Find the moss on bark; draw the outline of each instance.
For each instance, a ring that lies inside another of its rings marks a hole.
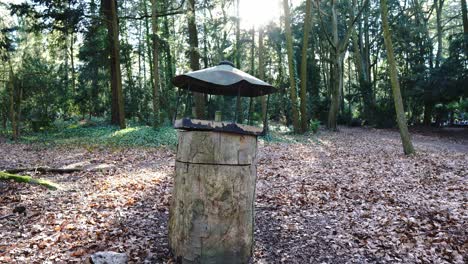
[[[17,182],[24,183],[37,184],[45,187],[51,190],[56,190],[60,187],[58,185],[49,181],[40,179],[36,179],[29,176],[18,175],[16,174],[12,174],[5,172],[0,171],[0,180],[5,181],[12,180]]]

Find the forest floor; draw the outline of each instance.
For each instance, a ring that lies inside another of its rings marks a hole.
[[[286,136],[283,142],[260,142],[258,157],[258,176],[256,205],[254,263],[468,263],[468,141],[467,137],[449,137],[432,133],[417,133],[412,136],[418,154],[408,157],[403,156],[399,134],[395,131],[344,127],[337,133],[321,131],[314,136]],[[168,249],[167,224],[175,155],[174,148],[88,146],[0,143],[0,169],[36,166],[48,166],[52,167],[101,165],[100,171],[84,171],[65,174],[50,173],[34,175],[60,184],[61,190],[51,191],[42,187],[10,182],[0,182],[0,217],[9,214],[17,205],[25,206],[27,214],[0,219],[0,263],[80,263],[93,252],[105,250],[127,252],[132,263],[173,263]]]

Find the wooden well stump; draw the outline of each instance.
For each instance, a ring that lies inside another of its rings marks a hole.
[[[256,160],[257,140],[256,136],[208,131],[179,131],[179,141],[177,153],[175,179],[169,219],[169,237],[171,249],[178,263],[247,263],[252,255],[253,238],[254,204],[256,176]]]

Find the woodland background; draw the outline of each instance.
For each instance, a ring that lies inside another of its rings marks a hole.
[[[68,0],[0,0],[0,263],[82,263],[97,251],[125,252],[131,263],[174,263],[168,244],[167,225],[173,180],[177,134],[171,123],[176,111],[177,89],[170,83],[174,75],[216,65],[223,60],[232,61],[238,68],[272,84],[280,90],[269,99],[269,133],[259,139],[255,212],[253,263],[468,263],[467,232],[468,118],[468,22],[466,0],[334,0],[330,1],[306,0],[136,0]],[[178,115],[211,119],[216,111],[222,111],[225,120],[232,120],[237,107],[235,98],[182,94]],[[266,97],[253,100],[253,125],[262,126],[262,118],[266,113]],[[273,21],[249,24],[242,9],[250,12],[251,19],[270,14]],[[250,101],[243,98],[238,122],[246,123]],[[24,184],[25,178],[38,184]]]
[[[278,6],[278,12],[272,21],[247,28],[241,21],[239,5],[248,5],[249,1],[224,0],[82,1],[33,0],[25,2],[16,1],[1,3],[0,34],[0,113],[2,133],[17,139],[22,132],[46,130],[54,127],[55,121],[97,118],[125,128],[127,123],[158,127],[169,126],[175,112],[177,91],[170,82],[174,75],[216,65],[223,60],[230,60],[240,69],[267,81],[280,90],[270,98],[270,120],[292,127],[295,132],[305,132],[321,123],[334,131],[337,124],[364,125],[380,128],[395,127],[396,121],[381,20],[381,3],[377,1],[294,1],[292,6],[286,1],[273,1],[269,4]],[[409,125],[451,125],[467,119],[467,84],[468,24],[465,0],[388,0],[388,17],[405,114]],[[211,96],[188,98],[192,94],[183,94],[178,114],[191,116],[193,103],[197,108],[195,115],[212,119],[216,110],[221,110],[225,119],[232,119],[235,108],[235,98]],[[265,107],[265,98],[254,100],[253,120],[260,125]],[[244,98],[238,122],[246,122],[249,101]]]

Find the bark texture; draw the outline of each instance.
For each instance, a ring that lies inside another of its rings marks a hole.
[[[306,132],[308,129],[308,125],[307,102],[307,63],[308,65],[307,56],[308,45],[309,39],[309,35],[311,28],[311,0],[306,0],[306,14],[304,22],[304,31],[302,51],[301,60],[301,77],[300,100],[301,122],[301,128],[302,132]]]
[[[198,37],[197,33],[198,33],[196,24],[195,15],[195,0],[188,0],[188,8],[187,12],[188,26],[189,39],[190,51],[190,65],[192,70],[195,71],[200,69],[200,55],[198,49]],[[205,114],[205,99],[203,94],[194,92],[196,112],[196,118],[204,119]]]
[[[265,78],[265,64],[264,43],[264,28],[260,26],[259,31],[259,38],[258,59],[258,70],[259,78],[262,80],[266,79]],[[268,131],[267,112],[267,96],[263,96],[262,95],[261,100],[262,118],[265,131]]]
[[[393,95],[394,101],[397,117],[397,121],[403,146],[404,152],[407,155],[415,153],[410,137],[408,129],[407,124],[403,103],[401,95],[399,82],[397,74],[396,62],[395,61],[392,42],[389,28],[388,19],[388,9],[386,0],[380,0],[381,8],[381,12],[385,46],[387,51],[387,56]]]
[[[158,50],[159,46],[157,34],[158,30],[157,11],[157,0],[151,0],[152,8],[151,23],[152,27],[153,51],[153,60],[154,64],[153,69],[154,73],[153,74],[154,81],[153,94],[153,102],[154,120],[154,124],[153,122],[154,127],[159,127],[160,123],[160,107],[159,84],[159,55]]]
[[[468,57],[468,20],[467,7],[466,0],[461,0],[462,17],[463,23],[464,36],[465,44],[465,55],[467,59]]]
[[[212,132],[190,131],[180,131],[176,167],[175,181],[169,219],[169,233],[170,247],[177,261],[183,263],[248,263],[252,253],[255,186],[256,180],[256,150],[257,140],[255,136],[250,136]]]
[[[117,4],[115,0],[102,0],[102,9],[105,16],[105,21],[107,26],[109,47],[111,78],[112,100],[112,105],[111,109],[112,114],[111,123],[120,126],[122,129],[126,127],[124,109],[124,102],[122,89],[122,85],[120,63],[119,27],[117,12]]]
[[[293,51],[292,35],[291,31],[290,20],[291,14],[290,16],[289,0],[283,0],[284,16],[285,27],[285,31],[287,46],[288,63],[290,86],[290,92],[293,124],[294,130],[296,133],[300,132],[299,113],[297,105],[297,92],[295,74],[293,58],[294,58]]]
[[[15,90],[14,79],[14,75],[12,67],[10,62],[9,68],[10,66],[10,74],[8,82],[9,98],[9,105],[10,119],[11,123],[13,140],[17,140],[18,135],[17,134],[17,117],[15,107]]]

